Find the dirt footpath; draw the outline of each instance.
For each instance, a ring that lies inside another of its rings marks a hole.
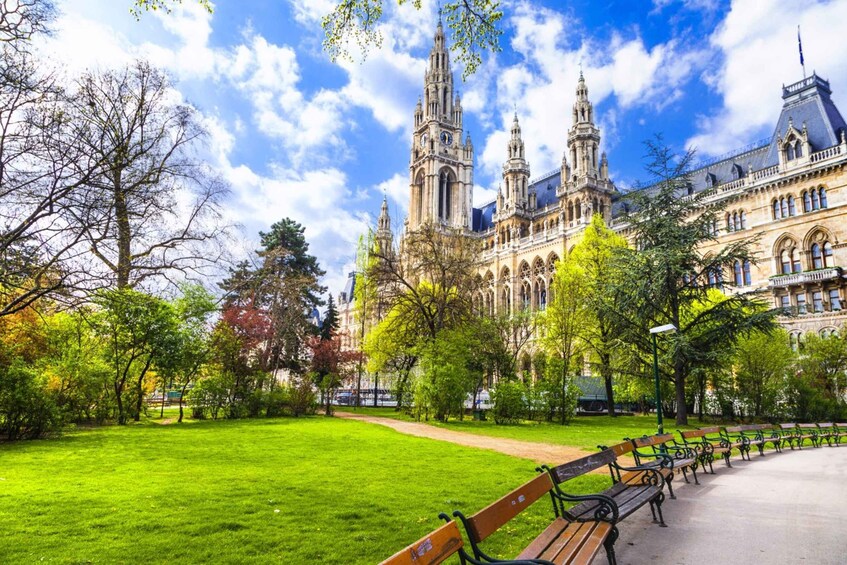
[[[402,421],[387,418],[363,415],[346,412],[336,411],[335,415],[341,418],[352,419],[385,426],[404,434],[449,442],[465,446],[491,450],[512,456],[528,459],[536,463],[543,463],[556,465],[576,459],[591,453],[574,447],[486,436],[445,429],[423,423]]]

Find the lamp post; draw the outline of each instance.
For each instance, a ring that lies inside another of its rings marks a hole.
[[[658,368],[657,347],[657,334],[662,333],[673,333],[678,329],[672,324],[666,324],[666,325],[654,327],[649,330],[652,339],[653,359],[653,370],[656,389],[657,430],[659,434],[663,434],[663,419],[661,399],[661,392]]]

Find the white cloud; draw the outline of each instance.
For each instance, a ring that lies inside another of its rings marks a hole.
[[[402,211],[404,217],[409,206],[409,179],[408,175],[396,172],[393,176],[377,185],[376,190],[380,193],[385,194],[395,204],[398,209]]]
[[[847,21],[847,2],[796,3],[774,0],[751,2],[736,0],[726,18],[711,36],[711,44],[722,53],[723,60],[717,68],[708,70],[714,75],[704,77],[704,82],[714,87],[723,96],[723,107],[714,113],[700,117],[698,124],[699,133],[689,140],[688,144],[706,155],[718,155],[745,145],[760,137],[772,135],[781,105],[781,86],[802,79],[797,43],[797,24],[802,28],[804,53],[809,73],[815,68],[823,76],[830,79],[835,98],[843,99],[847,83],[847,52],[832,47],[843,42],[844,28],[837,23]]]

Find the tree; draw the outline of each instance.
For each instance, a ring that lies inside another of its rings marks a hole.
[[[316,258],[308,253],[309,246],[304,235],[304,228],[293,220],[286,218],[272,225],[270,232],[260,232],[261,249],[257,253],[260,264],[253,268],[247,261],[230,270],[230,276],[219,285],[226,293],[224,301],[225,307],[263,317],[268,323],[267,339],[259,345],[259,367],[263,370],[275,374],[278,369],[288,369],[300,374],[305,368],[304,353],[307,339],[319,330],[310,321],[310,314],[323,303],[320,296],[326,289],[318,283],[324,272],[318,265]]]
[[[352,365],[360,365],[361,352],[353,351],[344,351],[341,347],[341,339],[334,333],[325,339],[321,336],[313,336],[307,344],[311,351],[311,369],[313,381],[323,393],[325,404],[325,412],[326,416],[332,416],[332,400],[334,393],[344,380],[352,375],[353,371]]]
[[[119,71],[88,72],[78,79],[65,105],[73,137],[89,159],[102,164],[102,168],[86,183],[91,196],[72,209],[74,222],[85,224],[85,239],[91,253],[105,269],[106,277],[117,288],[133,288],[152,278],[171,279],[177,272],[184,276],[203,274],[205,267],[216,264],[223,254],[219,241],[227,228],[221,224],[220,201],[228,189],[224,182],[211,174],[195,152],[205,133],[191,107],[172,103],[172,87],[165,75],[145,62],[140,61]]]
[[[178,322],[177,334],[178,346],[173,356],[162,363],[162,367],[180,388],[179,413],[178,423],[183,421],[183,407],[188,388],[197,378],[202,368],[211,357],[212,331],[211,318],[217,311],[217,304],[213,295],[200,285],[181,285],[182,295],[173,304]]]
[[[711,289],[732,285],[721,276],[737,261],[755,263],[752,249],[755,237],[738,239],[705,255],[703,249],[716,244],[715,227],[719,213],[726,202],[706,202],[714,196],[714,190],[707,190],[687,196],[694,153],[690,151],[678,156],[658,138],[647,141],[646,170],[651,180],[649,188],[634,191],[628,194],[630,212],[625,216],[627,236],[635,243],[636,249],[622,249],[617,255],[616,264],[622,274],[617,284],[623,286],[619,295],[624,298],[618,305],[616,314],[624,330],[622,335],[646,357],[652,351],[647,329],[670,323],[678,328],[677,333],[659,340],[663,355],[667,357],[671,368],[668,374],[675,387],[676,419],[678,424],[687,424],[686,379],[691,370],[713,360],[715,352],[731,350],[739,337],[755,330],[769,331],[775,326],[774,315],[759,298],[748,293],[737,293],[718,299],[709,295]],[[699,303],[698,313],[683,321],[684,309],[695,302]]]
[[[394,374],[393,394],[397,400],[397,411],[410,406],[412,401],[412,386],[411,373],[419,359],[418,342],[419,333],[413,321],[403,315],[403,311],[398,306],[387,312],[386,316],[368,332],[362,346],[363,355],[367,360],[367,368],[372,373],[385,372]]]
[[[173,353],[176,342],[176,322],[173,310],[169,304],[158,298],[130,289],[118,289],[104,292],[96,297],[96,302],[101,309],[94,323],[101,338],[107,343],[105,354],[112,371],[111,384],[116,398],[118,423],[122,425],[127,423],[131,415],[136,421],[140,420],[144,397],[144,381],[155,362]],[[135,401],[134,408],[128,400],[127,391],[132,393],[129,398]]]
[[[446,421],[451,416],[462,416],[464,412],[464,402],[477,380],[474,365],[470,357],[473,339],[462,327],[442,330],[435,339],[422,344],[420,360],[421,370],[415,386],[415,407],[419,417],[422,412],[428,417],[431,412],[438,421]]]
[[[336,333],[338,329],[339,320],[338,317],[338,312],[335,306],[331,293],[328,297],[327,307],[322,324],[321,322],[320,335],[321,339],[330,339],[332,335]]]
[[[740,399],[745,402],[755,418],[772,417],[777,416],[777,406],[784,396],[788,379],[796,362],[796,357],[790,346],[788,334],[780,329],[770,334],[755,332],[739,340],[733,358],[736,382]]]
[[[821,392],[823,397],[831,401],[844,403],[844,394],[847,389],[847,372],[847,336],[843,329],[841,335],[830,335],[823,337],[813,334],[805,336],[799,362],[799,369],[809,381],[815,383]]]
[[[74,208],[84,208],[89,199],[86,186],[101,164],[81,151],[81,144],[73,135],[67,115],[63,108],[64,93],[56,77],[40,68],[29,50],[29,39],[35,34],[44,32],[53,14],[52,3],[38,0],[13,0],[0,4],[0,316],[11,314],[36,303],[43,297],[70,299],[70,290],[86,287],[94,283],[83,258],[87,252],[80,245],[91,216],[84,214],[75,216],[69,213]]]
[[[583,344],[580,339],[580,330],[585,323],[587,306],[586,297],[588,287],[585,276],[570,256],[557,263],[553,281],[551,287],[551,298],[542,319],[543,335],[540,342],[551,355],[548,364],[548,375],[554,376],[561,408],[560,415],[560,423],[564,425],[569,417],[567,402],[569,394],[571,372],[577,359],[581,356]]]
[[[617,276],[614,261],[615,254],[627,246],[626,241],[606,226],[601,215],[595,214],[583,234],[581,239],[571,252],[574,267],[580,270],[584,278],[585,288],[584,297],[588,306],[584,311],[584,323],[580,330],[580,337],[590,353],[591,365],[604,381],[609,416],[615,417],[613,378],[616,363],[619,367],[628,350],[618,338],[621,330],[617,313],[621,299],[620,294],[623,285],[608,284]]]

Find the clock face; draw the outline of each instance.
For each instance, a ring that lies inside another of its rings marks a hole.
[[[452,145],[453,140],[452,136],[453,135],[448,132],[445,131],[441,132],[441,134],[440,139],[441,137],[441,142],[445,145]]]
[[[425,147],[427,143],[428,139],[428,135],[427,133],[423,133],[420,139],[420,143],[421,147]]]

